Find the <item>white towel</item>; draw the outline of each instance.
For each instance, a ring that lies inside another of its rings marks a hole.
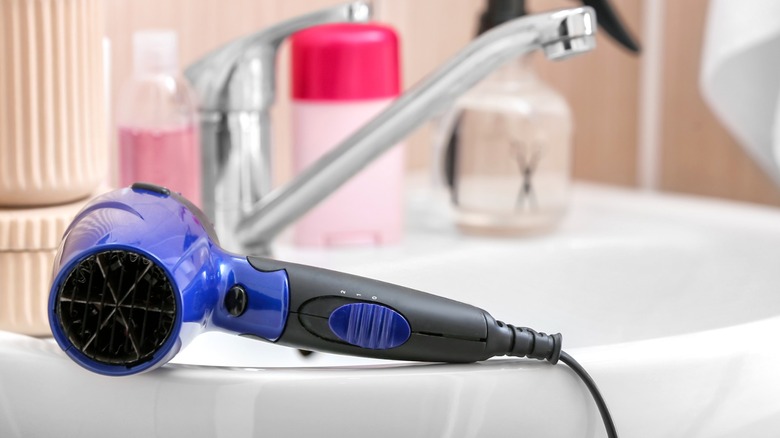
[[[700,72],[700,86],[705,99],[718,118],[767,174],[780,186],[780,0],[711,0],[709,7]]]

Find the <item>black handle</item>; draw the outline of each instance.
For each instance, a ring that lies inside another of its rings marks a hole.
[[[298,348],[386,359],[441,362],[473,362],[508,353],[512,348],[515,336],[507,325],[496,321],[484,310],[456,301],[381,281],[318,268],[257,257],[248,257],[249,263],[260,271],[285,271],[289,279],[290,303],[287,325],[277,343]]]
[[[560,359],[574,369],[586,383],[595,398],[610,436],[617,436],[602,397],[592,380],[577,362],[561,351],[562,339],[560,334],[547,334],[497,321],[485,311],[470,305],[396,285],[366,278],[318,268],[257,257],[248,257],[248,262],[259,271],[268,272],[284,271],[288,280],[290,304],[286,326],[277,343],[305,350],[314,350],[385,359],[436,362],[475,362],[499,355],[506,355],[544,360],[554,364]]]

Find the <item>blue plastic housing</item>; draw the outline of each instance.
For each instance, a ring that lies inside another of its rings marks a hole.
[[[167,362],[197,334],[206,330],[219,330],[252,335],[272,341],[280,337],[287,322],[289,302],[289,285],[285,271],[259,272],[250,265],[246,258],[228,253],[220,248],[212,228],[203,214],[186,200],[165,190],[150,185],[113,191],[94,199],[78,214],[65,233],[54,264],[54,274],[48,308],[51,329],[57,343],[78,364],[94,372],[107,375],[129,375],[153,369]],[[114,249],[134,251],[143,254],[162,268],[173,286],[176,303],[176,312],[173,330],[167,339],[149,360],[134,366],[110,365],[91,359],[73,347],[56,316],[56,299],[59,288],[70,272],[81,260],[96,253]],[[246,290],[248,304],[245,312],[239,317],[230,316],[224,305],[225,294],[233,285],[240,285]]]

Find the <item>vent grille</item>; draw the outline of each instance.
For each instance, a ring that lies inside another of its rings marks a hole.
[[[74,347],[91,359],[107,365],[122,365],[130,367],[150,360],[155,352],[167,341],[174,327],[176,312],[176,302],[172,285],[162,268],[143,255],[127,250],[112,250],[93,254],[82,260],[71,270],[58,292],[56,303],[56,313],[61,327]]]

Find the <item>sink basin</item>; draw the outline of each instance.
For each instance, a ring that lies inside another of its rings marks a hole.
[[[427,218],[413,211],[406,240],[399,247],[324,251],[278,248],[279,259],[323,266],[396,283],[478,305],[505,322],[563,334],[565,350],[580,361],[598,383],[623,437],[770,437],[780,431],[780,353],[775,346],[780,330],[780,211],[762,207],[580,184],[574,192],[570,213],[555,234],[515,240],[465,237],[449,226],[431,226]],[[137,376],[116,379],[91,374],[71,362],[52,341],[0,332],[0,436],[204,436],[227,437],[282,436],[469,437],[500,436],[603,437],[601,419],[586,388],[568,368],[530,360],[498,359],[467,365],[401,363],[316,353],[306,356],[295,350],[219,333],[204,334],[163,369]]]

